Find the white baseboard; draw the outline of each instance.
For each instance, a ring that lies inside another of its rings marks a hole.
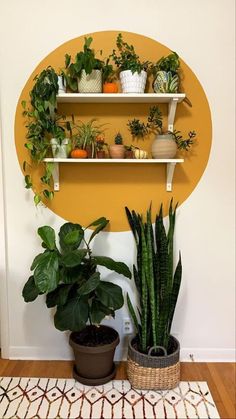
[[[11,346],[9,350],[9,359],[27,360],[73,360],[73,353],[69,345],[64,347],[43,347]],[[193,360],[196,362],[234,362],[236,361],[234,349],[218,348],[181,348],[180,359],[183,362],[192,362],[190,355],[193,355]],[[118,347],[115,354],[115,361],[127,360],[127,347]]]

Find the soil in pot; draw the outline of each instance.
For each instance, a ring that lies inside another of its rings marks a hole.
[[[80,332],[75,332],[71,333],[69,342],[74,352],[75,359],[74,378],[79,381],[87,385],[94,385],[103,384],[111,380],[115,375],[115,368],[113,360],[116,346],[119,344],[119,336],[115,329],[103,325],[99,327],[93,326],[88,326]]]

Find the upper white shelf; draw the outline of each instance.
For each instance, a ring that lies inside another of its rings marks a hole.
[[[134,94],[120,93],[114,94],[96,93],[92,94],[72,93],[60,93],[57,97],[57,102],[60,103],[169,103],[174,100],[179,103],[183,101],[186,95],[184,93],[170,94],[147,93],[139,94]]]
[[[102,93],[96,94],[66,93],[60,93],[57,97],[57,103],[82,103],[80,104],[88,103],[168,103],[168,130],[173,132],[174,128],[174,122],[177,104],[181,102],[185,99],[185,93],[178,93],[174,94],[168,93],[163,94],[159,93],[128,94],[126,93],[108,94]]]

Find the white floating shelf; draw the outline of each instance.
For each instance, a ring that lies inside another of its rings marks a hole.
[[[122,93],[113,94],[97,93],[92,94],[92,93],[85,94],[79,93],[60,93],[57,97],[57,102],[60,103],[168,103],[174,100],[178,102],[182,102],[186,95],[182,93],[171,94],[171,93],[166,94],[154,93],[132,94]]]
[[[54,187],[54,191],[59,191],[60,187],[59,178],[59,164],[62,163],[71,164],[69,163],[86,164],[131,164],[166,164],[166,191],[172,191],[172,181],[176,163],[183,163],[185,159],[108,159],[75,159],[69,158],[61,159],[47,158],[43,161],[49,163],[54,163],[53,173]]]
[[[181,102],[185,99],[185,93],[178,93],[174,94],[168,93],[163,94],[159,93],[128,94],[127,93],[107,94],[102,93],[96,94],[97,93],[92,94],[70,93],[60,93],[57,97],[57,102],[60,103],[125,103],[168,103],[168,130],[173,132],[174,126],[174,122],[177,104]]]

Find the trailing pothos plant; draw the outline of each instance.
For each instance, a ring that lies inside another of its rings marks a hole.
[[[25,146],[29,152],[31,162],[23,161],[23,168],[25,175],[25,185],[27,189],[31,188],[35,191],[34,201],[37,206],[43,198],[52,199],[54,195],[51,185],[51,180],[53,168],[53,163],[43,163],[44,158],[47,157],[51,150],[50,139],[57,138],[60,142],[65,138],[67,134],[72,135],[70,122],[66,121],[64,117],[58,114],[56,96],[58,92],[58,76],[53,68],[50,65],[34,78],[34,85],[30,93],[30,102],[29,106],[25,100],[22,101],[23,115],[26,119],[26,126],[27,130]],[[44,165],[45,170],[41,180],[43,187],[41,191],[37,192],[34,189],[32,177],[32,165],[39,164]]]
[[[128,294],[127,299],[128,307],[137,331],[138,341],[138,348],[140,352],[147,354],[149,349],[154,346],[161,346],[168,350],[171,327],[176,305],[180,287],[182,275],[182,265],[180,253],[176,268],[174,268],[174,236],[176,212],[177,204],[173,210],[172,199],[169,206],[169,225],[167,230],[164,224],[162,206],[161,204],[159,213],[156,215],[154,227],[152,224],[151,207],[147,210],[146,219],[140,214],[125,208],[128,221],[130,225],[134,238],[137,250],[137,263],[133,265],[133,272],[138,298],[138,309],[135,309]]]
[[[131,279],[131,273],[128,267],[125,263],[116,261],[106,256],[98,256],[93,254],[91,248],[91,243],[95,236],[107,226],[109,222],[105,217],[101,217],[93,222],[84,229],[80,224],[66,223],[60,227],[59,235],[59,248],[56,243],[56,234],[53,228],[49,226],[43,226],[38,229],[38,234],[42,240],[42,246],[44,251],[36,256],[33,261],[31,267],[32,274],[24,285],[23,292],[23,297],[26,302],[34,301],[41,294],[46,294],[46,304],[48,308],[56,307],[56,312],[54,318],[54,323],[56,328],[62,331],[67,330],[78,332],[84,328],[88,322],[95,325],[99,325],[106,315],[115,316],[115,311],[123,306],[124,301],[121,287],[111,282],[105,281],[101,279],[101,274],[98,269],[99,265]],[[86,236],[86,231],[90,226],[95,228],[88,239]]]

